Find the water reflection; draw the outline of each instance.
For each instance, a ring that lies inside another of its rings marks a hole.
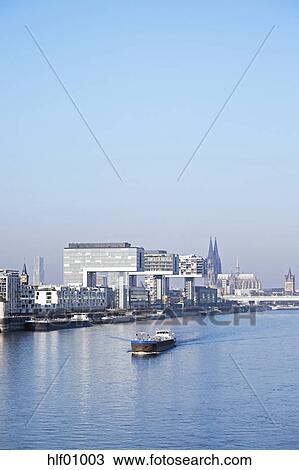
[[[9,335],[0,335],[0,448],[7,448],[259,448],[298,448],[299,436],[298,420],[299,400],[298,394],[299,378],[299,365],[295,357],[298,346],[298,329],[299,313],[258,315],[256,327],[246,321],[238,326],[231,325],[200,324],[190,319],[186,325],[169,323],[168,327],[175,331],[178,346],[159,355],[138,357],[130,355],[130,340],[140,329],[152,333],[157,325],[150,323],[103,325],[75,330],[65,330],[42,333],[17,332]],[[252,391],[229,357],[234,356],[279,426],[272,426]],[[28,426],[25,425],[38,403],[38,407]],[[70,357],[61,373],[57,374],[67,357]]]

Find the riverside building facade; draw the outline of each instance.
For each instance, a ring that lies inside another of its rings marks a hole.
[[[108,294],[110,289],[107,287],[89,287],[50,286],[39,286],[28,284],[28,278],[24,279],[24,268],[21,274],[16,270],[0,269],[0,297],[2,312],[2,316],[10,317],[15,316],[49,312],[53,313],[67,311],[71,312],[82,311],[98,311],[105,310],[108,306]]]
[[[107,288],[79,287],[57,286],[43,286],[35,289],[35,297],[34,308],[42,312],[49,311],[62,311],[66,312],[68,311],[72,312],[86,310],[86,311],[93,310],[99,311],[107,308]]]
[[[180,275],[192,276],[193,275],[200,275],[204,276],[205,272],[205,260],[202,256],[198,256],[194,254],[189,254],[191,255],[179,255],[179,269]]]
[[[194,305],[200,307],[208,307],[217,305],[217,289],[205,287],[206,286],[195,286],[195,294]]]
[[[5,311],[7,315],[11,315],[20,313],[21,303],[20,297],[21,295],[21,284],[20,280],[19,271],[13,270],[4,269],[0,269],[0,296],[5,302]]]
[[[122,309],[127,308],[129,304],[129,288],[136,285],[136,276],[133,274],[144,270],[144,249],[141,247],[133,247],[129,242],[119,242],[115,243],[70,243],[64,250],[64,284],[70,286],[96,287],[97,283],[98,274],[102,282],[112,289],[115,295],[115,304],[117,308]]]
[[[158,307],[162,307],[167,297],[169,290],[169,276],[174,275],[179,275],[179,255],[170,253],[165,250],[146,250],[144,256],[144,269],[145,273],[144,282],[146,288],[149,292],[150,303]]]
[[[4,319],[6,316],[6,302],[1,296],[0,298],[0,321]]]

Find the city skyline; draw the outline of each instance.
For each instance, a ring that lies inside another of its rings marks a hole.
[[[180,252],[172,252],[166,249],[159,247],[152,249],[148,249],[140,244],[134,245],[132,246],[139,246],[147,252],[158,252],[173,253],[178,256],[181,257],[193,255],[201,257],[207,264],[207,271],[216,269],[216,273],[225,273],[229,274],[240,273],[257,272],[254,270],[251,271],[241,264],[240,263],[239,257],[236,257],[236,263],[231,265],[231,269],[222,269],[223,251],[219,257],[217,236],[213,237],[210,234],[208,248],[205,253],[191,251],[179,253]],[[45,279],[45,272],[44,268],[45,260],[43,256],[34,256],[32,265],[27,262],[23,264],[23,268],[13,267],[17,270],[19,270],[21,275],[25,274],[29,276],[30,282],[35,285],[43,284],[48,285],[66,285],[63,275],[59,278]],[[282,275],[277,284],[270,285],[261,278],[264,288],[279,288],[282,284],[284,279],[288,276],[290,276],[291,271],[296,273],[294,269],[288,266],[288,269]],[[37,282],[38,271],[35,273],[35,263],[38,264],[39,259],[41,262],[41,278],[40,282]],[[113,243],[120,244],[127,243],[128,245],[132,245],[131,243],[118,241],[116,242],[110,242],[107,241],[95,243],[98,244],[109,244]],[[216,264],[213,268],[209,267],[209,263],[213,257]],[[68,246],[74,246],[82,244],[82,242],[70,242]],[[83,244],[91,245],[95,242],[85,242]],[[62,258],[62,271],[63,269],[63,256]],[[9,264],[7,268],[11,268]]]
[[[64,248],[63,271],[64,269],[63,283],[50,284],[44,280],[44,259],[40,256],[34,257],[34,270],[31,283],[25,262],[21,271],[9,269],[0,269],[1,290],[0,295],[2,320],[13,314],[48,313],[57,311],[63,312],[67,309],[111,309],[122,311],[129,309],[178,309],[218,307],[227,311],[234,308],[241,308],[240,304],[244,303],[248,306],[253,303],[260,308],[270,308],[269,303],[281,309],[281,303],[289,302],[284,308],[293,308],[295,303],[299,302],[299,293],[296,289],[296,277],[289,268],[282,287],[267,289],[255,273],[242,272],[238,260],[235,270],[228,273],[223,273],[221,258],[216,237],[210,236],[207,255],[205,258],[197,254],[189,254],[171,253],[163,249],[147,250],[140,246],[134,246],[128,241],[69,242]],[[20,316],[20,323],[15,325],[10,321],[11,326],[17,328],[23,326],[23,320]]]
[[[212,231],[221,241],[223,270],[232,271],[237,257],[246,271],[256,272],[267,286],[279,285],[290,265],[295,273],[299,270],[299,222],[296,217],[298,146],[297,128],[299,101],[296,85],[298,73],[298,9],[296,5],[254,1],[245,7],[237,2],[202,4],[190,0],[188,9],[179,1],[146,4],[115,2],[98,7],[98,2],[91,0],[85,5],[54,1],[50,5],[29,1],[24,5],[11,2],[1,5],[0,21],[3,38],[1,58],[5,73],[0,95],[5,111],[1,144],[3,183],[3,192],[10,196],[2,212],[2,223],[5,228],[0,235],[0,265],[20,269],[24,254],[29,261],[40,252],[47,261],[47,281],[62,282],[62,247],[70,240],[127,240],[149,248],[164,247],[170,252],[206,254],[206,241]],[[175,179],[273,24],[275,29],[211,133],[178,184]],[[25,28],[27,23],[122,177],[123,183],[119,181],[85,127]],[[32,271],[31,260],[27,267]]]

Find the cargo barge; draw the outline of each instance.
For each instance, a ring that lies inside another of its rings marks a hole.
[[[25,329],[31,331],[50,331],[64,329],[75,328],[79,328],[92,326],[92,323],[89,319],[86,314],[75,314],[70,318],[36,319],[32,319],[25,321]]]
[[[169,330],[157,330],[155,335],[151,336],[147,333],[142,333],[144,332],[137,333],[135,338],[131,340],[131,350],[133,354],[158,354],[171,348],[176,345],[176,340],[175,336],[173,332]]]

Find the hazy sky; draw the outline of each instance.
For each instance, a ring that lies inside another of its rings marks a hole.
[[[62,281],[62,249],[70,241],[129,241],[139,246],[206,255],[209,235],[217,234],[224,270],[232,270],[238,256],[243,271],[256,272],[266,286],[280,285],[289,265],[299,274],[298,154],[299,90],[299,5],[297,1],[212,1],[138,0],[26,1],[2,0],[0,4],[1,110],[1,240],[0,265],[9,268],[21,268],[24,256],[31,270],[33,255],[45,256],[47,282]],[[50,59],[124,180],[119,182],[25,29],[25,23],[29,26]],[[178,184],[176,178],[263,39],[274,23],[276,28],[199,152]]]

